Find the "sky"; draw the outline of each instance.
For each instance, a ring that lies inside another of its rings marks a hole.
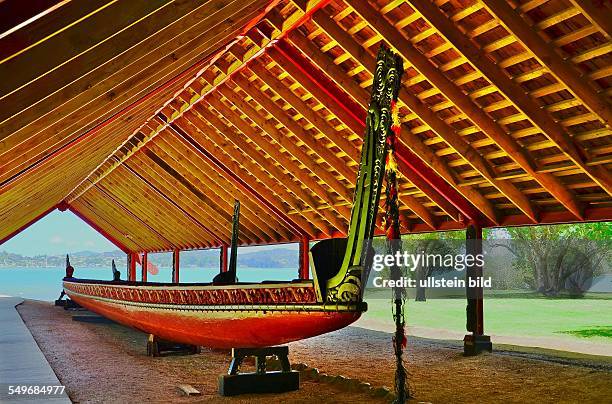
[[[62,212],[55,210],[0,246],[1,250],[26,256],[45,255],[60,255],[82,251],[104,252],[117,250],[117,248],[105,238],[75,215],[68,211]]]
[[[82,251],[107,252],[117,250],[116,246],[109,241],[75,215],[69,211],[62,212],[55,210],[0,246],[0,250],[25,256],[46,255],[63,255]],[[267,248],[262,246],[241,247],[241,252],[245,253],[258,251]],[[285,244],[274,247],[279,248],[298,249],[298,244]]]

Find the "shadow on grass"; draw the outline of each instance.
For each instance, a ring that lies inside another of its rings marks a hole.
[[[559,331],[555,333],[569,334],[577,337],[584,338],[599,337],[608,338],[612,338],[612,326],[595,326],[591,328],[579,329],[580,330]]]

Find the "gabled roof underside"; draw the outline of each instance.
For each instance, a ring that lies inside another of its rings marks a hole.
[[[382,42],[403,56],[406,68],[400,98],[402,129],[398,151],[402,232],[461,229],[471,220],[488,226],[612,220],[611,134],[612,13],[608,2],[562,0],[510,2],[491,0],[398,0],[270,1],[257,0],[193,2],[101,0],[62,4],[8,34],[0,34],[0,170],[0,240],[54,207],[70,208],[129,252],[214,247],[229,243],[234,198],[242,201],[240,241],[244,244],[263,244],[346,235],[376,51]]]

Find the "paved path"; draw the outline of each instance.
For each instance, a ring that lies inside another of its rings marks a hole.
[[[0,297],[0,403],[10,402],[23,403],[44,401],[51,403],[71,403],[66,393],[53,395],[9,395],[9,386],[61,386],[59,381],[43,354],[15,308],[24,299],[9,297]]]

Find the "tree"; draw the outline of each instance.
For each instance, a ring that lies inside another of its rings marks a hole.
[[[590,223],[584,224],[518,227],[506,229],[513,241],[497,245],[503,246],[512,252],[516,259],[512,265],[521,272],[526,283],[538,292],[548,296],[557,296],[563,292],[576,296],[582,296],[589,287],[593,277],[604,272],[612,250],[612,243],[610,239],[612,232],[612,225],[608,223]]]
[[[448,254],[455,255],[459,254],[464,247],[465,233],[461,231],[451,231],[449,232],[438,232],[403,236],[403,250],[411,254],[435,255],[442,257]],[[416,292],[415,301],[426,301],[426,288],[421,286],[421,281],[425,280],[429,277],[436,271],[443,268],[432,261],[419,264],[412,273],[412,278],[416,280]]]

